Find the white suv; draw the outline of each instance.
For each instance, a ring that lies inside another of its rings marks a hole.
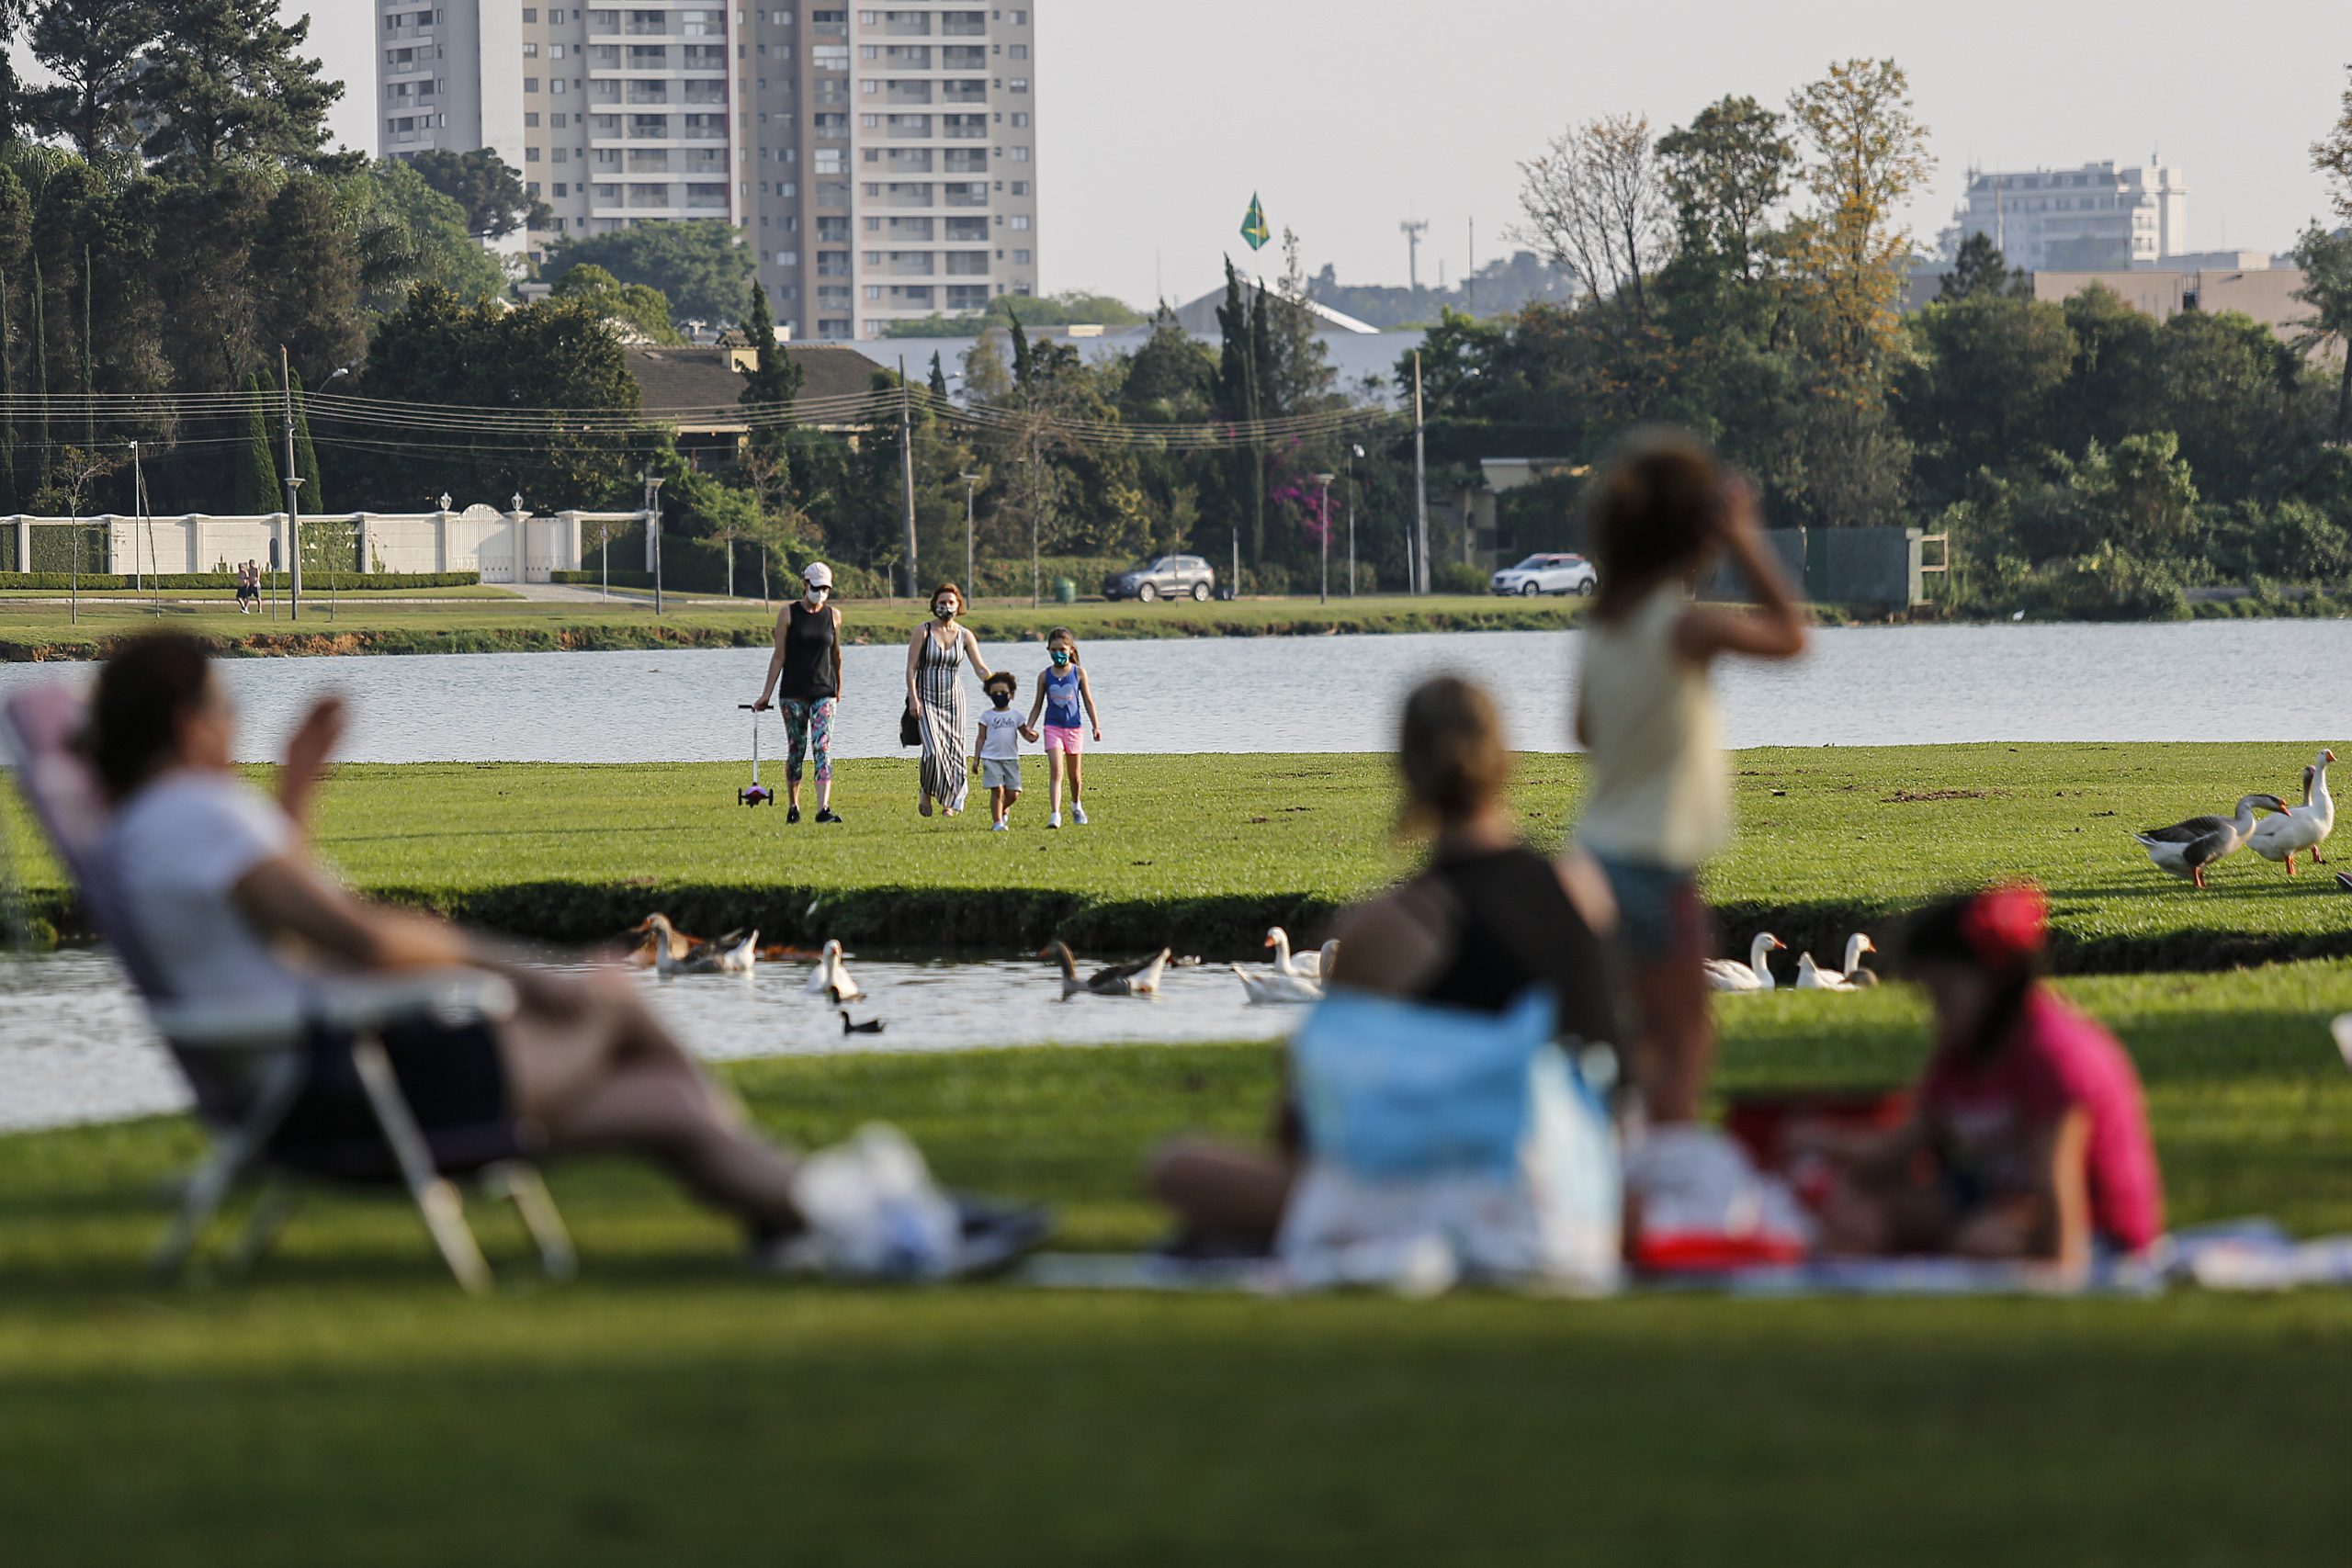
[[[1597,589],[1597,570],[1583,555],[1565,554],[1533,554],[1515,566],[1497,571],[1491,581],[1491,592],[1497,594],[1535,595],[1547,593],[1589,596]]]

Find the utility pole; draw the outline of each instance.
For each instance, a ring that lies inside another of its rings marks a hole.
[[[1328,472],[1312,476],[1320,487],[1321,558],[1321,581],[1317,603],[1329,604],[1329,570],[1330,556],[1330,538],[1329,507],[1329,489],[1335,476]]]
[[[977,592],[977,579],[975,562],[975,524],[974,497],[980,476],[967,472],[958,475],[967,487],[967,565],[964,581],[967,592]]]
[[[301,577],[301,551],[300,533],[299,491],[302,480],[296,468],[295,426],[290,381],[290,361],[286,347],[281,344],[281,389],[283,396],[286,452],[286,482],[288,494],[289,572],[289,619],[299,622],[300,612]]]
[[[1415,592],[1423,594],[1430,592],[1428,503],[1426,479],[1424,406],[1420,352],[1414,352],[1414,458],[1417,534],[1408,550],[1415,568],[1418,585]]]
[[[1430,227],[1427,220],[1408,220],[1400,223],[1400,230],[1408,240],[1408,284],[1413,292],[1418,293],[1418,247],[1421,234]]]
[[[1476,220],[1473,215],[1468,220],[1468,267],[1464,275],[1465,310],[1470,315],[1476,316]]]
[[[658,508],[658,495],[664,479],[652,472],[650,464],[639,473],[645,486],[645,520],[653,558],[654,578],[654,607],[658,617],[664,613],[664,602],[661,547],[661,517]]]
[[[910,596],[918,580],[918,547],[910,423],[910,392],[906,377],[905,360],[902,355],[899,359],[900,394],[899,424],[902,466],[902,489],[910,590]]]

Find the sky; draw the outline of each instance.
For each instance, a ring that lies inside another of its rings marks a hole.
[[[2267,0],[2236,8],[2200,0],[1973,0],[1964,6],[1826,0],[1035,0],[1040,262],[1046,290],[1104,290],[1143,306],[1162,296],[1181,303],[1216,287],[1254,191],[1276,231],[1296,229],[1309,270],[1331,262],[1343,283],[1404,283],[1408,263],[1401,220],[1423,218],[1422,279],[1460,277],[1475,222],[1481,260],[1501,254],[1517,212],[1518,165],[1569,124],[1609,113],[1643,113],[1661,131],[1727,93],[1778,106],[1835,59],[1888,55],[1906,68],[1939,168],[1908,216],[1925,242],[1951,221],[1968,166],[2030,168],[2162,157],[2188,173],[2189,247],[2283,250],[2326,203],[2307,151],[2335,117],[2352,61],[2352,6],[2344,0]],[[373,152],[373,6],[365,0],[311,0],[314,48],[351,85],[334,124],[346,143]],[[1258,269],[1280,265],[1271,246]]]

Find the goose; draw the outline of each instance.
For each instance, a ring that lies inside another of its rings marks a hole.
[[[2325,863],[2319,848],[2332,832],[2334,809],[2326,781],[2326,768],[2335,759],[2332,750],[2322,750],[2313,764],[2303,769],[2304,804],[2261,822],[2248,838],[2248,846],[2265,859],[2284,863],[2289,876],[2297,874],[2296,855],[2308,850],[2314,864]]]
[[[1338,942],[1329,942],[1316,954],[1318,975],[1291,973],[1232,964],[1232,969],[1243,986],[1248,1002],[1254,1005],[1312,1004],[1324,999],[1324,984],[1319,975],[1329,973],[1336,958]]]
[[[1164,947],[1147,958],[1101,968],[1081,979],[1077,973],[1075,958],[1068,945],[1057,939],[1039,951],[1037,957],[1057,960],[1061,969],[1062,994],[1065,999],[1079,995],[1148,997],[1157,995],[1161,976],[1170,957],[1170,950]]]
[[[2201,891],[2205,886],[2205,869],[2244,847],[2255,826],[2257,808],[2284,814],[2290,807],[2277,795],[2257,793],[2241,796],[2234,818],[2203,815],[2177,824],[2132,834],[2156,868],[2191,880]]]
[[[842,963],[842,945],[838,940],[829,940],[824,945],[818,963],[803,987],[805,994],[813,997],[828,997],[836,1004],[861,998],[864,994]]]
[[[704,940],[677,931],[663,913],[654,912],[627,933],[640,938],[625,961],[638,968],[656,968],[660,954],[665,951],[672,960],[684,959],[695,949],[706,944]]]
[[[1767,954],[1773,950],[1785,950],[1785,944],[1770,933],[1759,933],[1751,943],[1749,961],[1746,964],[1734,960],[1712,959],[1705,963],[1706,980],[1710,989],[1726,992],[1754,992],[1774,990],[1776,982],[1768,964]]]
[[[1324,956],[1321,951],[1311,952],[1294,957],[1288,934],[1283,928],[1277,926],[1268,930],[1264,944],[1274,949],[1273,968],[1284,976],[1320,979]]]
[[[1863,953],[1876,952],[1874,944],[1866,933],[1857,932],[1850,935],[1845,950],[1843,969],[1838,971],[1822,970],[1815,966],[1815,973],[1822,984],[1804,988],[1851,989],[1866,988],[1877,985],[1877,977],[1860,966]]]
[[[732,931],[715,942],[705,942],[693,949],[684,958],[673,957],[669,949],[657,944],[655,952],[656,973],[665,977],[715,974],[751,974],[757,960],[757,930],[749,932]]]
[[[2336,884],[2340,891],[2352,894],[2352,873],[2339,872],[2335,875]]]
[[[1839,972],[1819,969],[1809,952],[1801,954],[1795,984],[1795,989],[1842,992],[1850,992],[1860,988]]]

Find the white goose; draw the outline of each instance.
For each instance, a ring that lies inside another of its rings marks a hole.
[[[836,1003],[857,999],[864,994],[842,963],[843,945],[837,940],[829,940],[824,945],[819,962],[803,988],[806,995],[813,997],[828,997]]]
[[[1273,969],[1283,976],[1319,979],[1323,974],[1324,954],[1322,951],[1311,952],[1294,957],[1287,931],[1277,925],[1267,931],[1264,945],[1274,949]]]
[[[2241,796],[2233,818],[2202,815],[2177,824],[2133,834],[2155,867],[2192,881],[2201,891],[2205,886],[2205,869],[2244,847],[2255,828],[2257,808],[2284,814],[2290,808],[2277,795],[2256,793]]]
[[[1285,973],[1235,964],[1231,968],[1242,983],[1248,1001],[1252,1004],[1311,1004],[1324,999],[1324,985],[1319,978],[1302,973]],[[1318,973],[1329,973],[1335,958],[1338,943],[1330,941],[1315,955]]]
[[[2296,855],[2308,851],[2314,864],[2325,863],[2319,848],[2332,832],[2335,808],[2326,783],[2326,770],[2335,760],[2333,750],[2322,750],[2313,764],[2304,770],[2304,804],[2259,823],[2249,837],[2248,847],[2267,860],[2284,863],[2289,876],[2296,875]]]
[[[1809,952],[1801,954],[1795,984],[1795,989],[1842,992],[1851,992],[1860,988],[1850,981],[1841,972],[1823,970],[1818,967]]]
[[[1746,964],[1734,960],[1712,959],[1705,963],[1706,981],[1712,990],[1725,992],[1747,992],[1769,991],[1776,988],[1776,981],[1769,966],[1767,955],[1772,951],[1785,949],[1785,944],[1770,933],[1759,933],[1752,942],[1749,960]]]

